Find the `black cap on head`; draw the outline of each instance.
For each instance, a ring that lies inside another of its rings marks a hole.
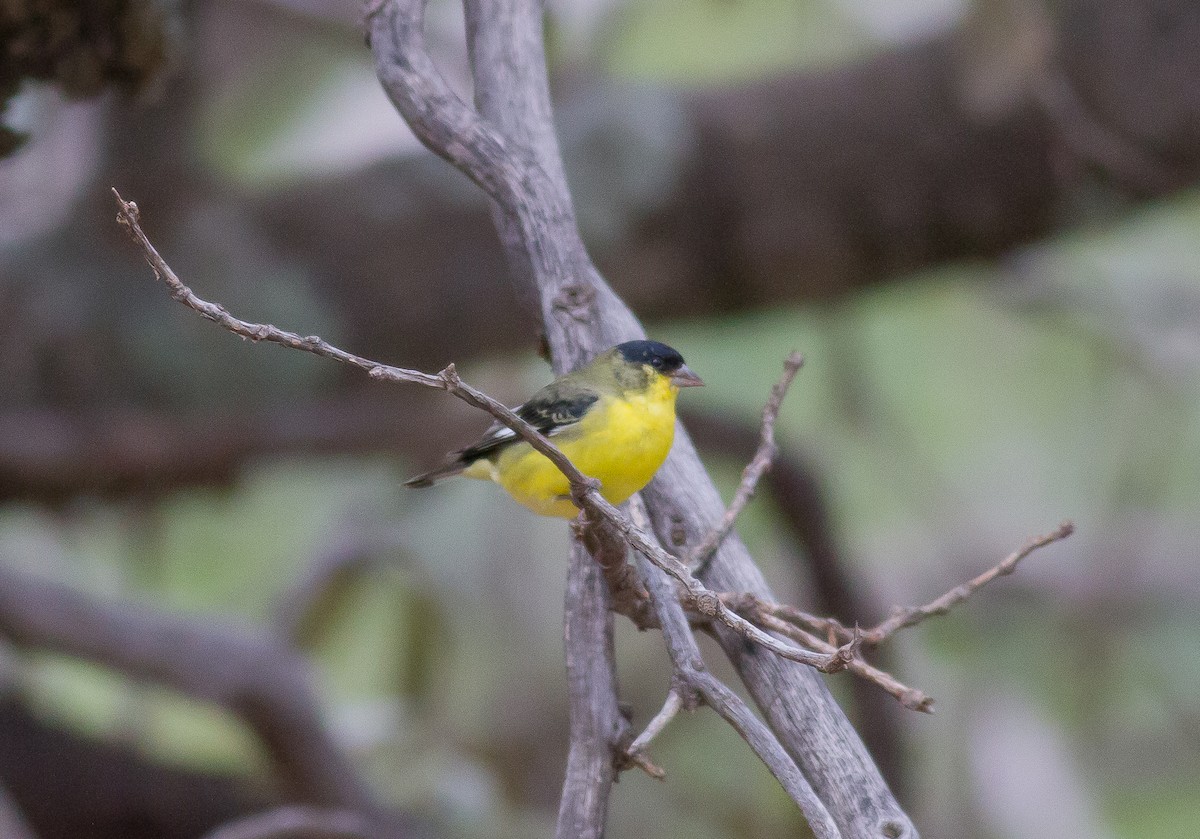
[[[663,373],[672,373],[684,366],[684,360],[677,350],[659,342],[646,340],[639,340],[622,343],[616,346],[617,351],[627,362],[639,364],[646,364]]]

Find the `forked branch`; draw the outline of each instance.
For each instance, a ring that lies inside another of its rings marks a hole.
[[[373,378],[393,382],[416,384],[446,391],[491,415],[545,456],[569,479],[574,503],[613,526],[633,548],[684,586],[689,604],[705,617],[715,619],[744,637],[786,659],[796,661],[830,674],[845,669],[848,647],[827,656],[796,647],[767,634],[722,603],[721,599],[692,575],[685,564],[661,548],[654,539],[638,527],[599,493],[599,482],[581,473],[550,441],[503,404],[462,381],[452,363],[436,375],[379,363],[337,348],[317,336],[304,337],[268,324],[257,324],[237,319],[222,306],[203,300],[191,291],[158,253],[140,225],[140,212],[135,202],[127,202],[113,189],[119,208],[118,220],[138,245],[158,278],[166,284],[174,299],[235,334],[254,341],[266,341],[339,361],[367,372]]]

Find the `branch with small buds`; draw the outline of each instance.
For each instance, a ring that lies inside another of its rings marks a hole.
[[[337,348],[317,336],[304,337],[268,324],[257,324],[237,319],[221,305],[202,300],[178,277],[154,247],[141,226],[139,209],[133,201],[125,201],[114,187],[112,191],[119,207],[118,220],[138,246],[159,280],[166,284],[173,298],[230,332],[253,341],[266,341],[321,356],[361,369],[373,378],[384,381],[415,384],[445,391],[488,413],[544,455],[569,479],[573,503],[593,517],[604,521],[619,533],[627,544],[683,586],[686,605],[707,618],[717,620],[735,632],[782,657],[831,673],[844,669],[856,645],[851,644],[825,655],[788,644],[766,633],[726,606],[718,595],[704,586],[679,559],[669,554],[599,493],[600,482],[581,473],[557,447],[503,404],[463,381],[452,363],[435,375],[373,361]]]
[[[750,595],[737,593],[723,594],[722,599],[727,606],[763,627],[816,651],[831,654],[841,649],[834,644],[859,642],[863,646],[877,646],[902,629],[913,627],[932,617],[944,615],[995,579],[1012,574],[1020,562],[1036,551],[1071,536],[1075,526],[1068,520],[1049,533],[1033,537],[993,567],[922,606],[895,609],[890,617],[870,629],[850,628],[831,618],[813,616],[790,605],[767,603]],[[887,673],[871,666],[858,657],[846,662],[850,672],[876,684],[893,696],[906,708],[926,712],[932,712],[933,699],[917,689],[906,686]]]
[[[388,365],[349,353],[315,336],[302,336],[271,325],[241,321],[220,305],[203,300],[182,282],[154,247],[141,226],[137,204],[125,200],[113,189],[119,208],[118,220],[137,244],[157,277],[166,284],[173,298],[227,330],[251,341],[267,341],[355,366],[376,380],[414,384],[443,390],[495,417],[546,457],[569,479],[573,502],[588,514],[580,523],[581,533],[591,533],[593,554],[609,558],[601,561],[619,610],[644,627],[653,620],[646,592],[623,559],[626,544],[678,583],[681,603],[704,621],[716,621],[783,658],[805,664],[827,674],[845,669],[880,686],[907,708],[929,712],[934,700],[860,659],[859,648],[878,645],[898,631],[946,612],[998,577],[1011,574],[1026,556],[1073,533],[1073,525],[1067,522],[1049,534],[1035,537],[994,567],[923,606],[898,610],[869,631],[846,627],[835,619],[809,615],[793,606],[765,602],[748,594],[711,592],[694,574],[727,537],[769,467],[775,453],[774,426],[783,400],[804,359],[797,353],[792,353],[763,410],[760,443],[724,516],[690,555],[691,567],[659,546],[649,534],[600,495],[598,481],[581,473],[550,441],[503,404],[463,381],[452,363],[436,375]],[[793,641],[784,642],[763,628]]]

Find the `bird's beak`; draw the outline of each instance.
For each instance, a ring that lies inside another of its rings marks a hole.
[[[683,365],[671,375],[670,380],[671,384],[678,388],[704,386],[704,381],[685,365]]]

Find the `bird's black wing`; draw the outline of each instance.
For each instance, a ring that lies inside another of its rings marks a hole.
[[[561,381],[549,385],[515,410],[516,414],[544,435],[551,436],[579,422],[600,396],[592,390],[570,383]],[[518,439],[516,432],[496,422],[478,442],[462,451],[459,456],[460,463],[469,464]]]

